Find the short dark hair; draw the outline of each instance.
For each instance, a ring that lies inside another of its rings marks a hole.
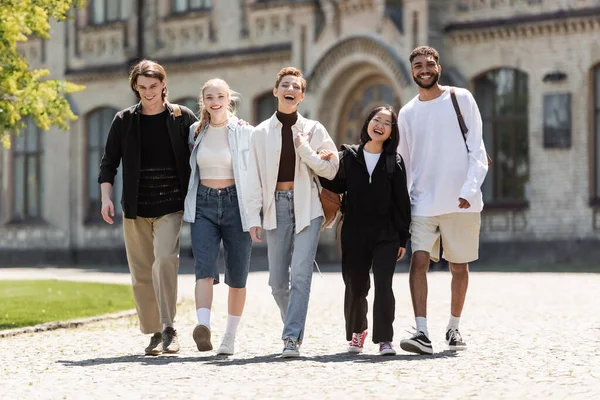
[[[281,69],[277,75],[275,86],[275,90],[276,89],[278,88],[281,81],[284,77],[290,75],[295,76],[300,78],[301,82],[301,88],[303,93],[305,92],[306,86],[307,84],[305,78],[303,76],[302,72],[298,69],[294,67],[286,67],[282,69]]]
[[[414,49],[411,53],[409,57],[409,60],[412,66],[413,59],[421,55],[429,56],[433,56],[437,64],[438,63],[439,65],[439,54],[437,50],[432,47],[428,46],[419,46]]]
[[[368,126],[370,122],[375,116],[379,112],[383,110],[387,110],[391,113],[392,125],[390,137],[384,142],[383,149],[384,153],[392,154],[396,153],[399,142],[399,132],[397,116],[392,106],[388,105],[377,107],[370,112],[366,118],[361,131],[360,138],[360,143],[363,145],[370,141],[371,139],[368,133]]]
[[[168,95],[168,90],[166,85],[166,81],[167,77],[165,69],[161,65],[154,61],[144,59],[132,67],[130,71],[129,78],[129,82],[132,90],[135,94],[138,99],[141,99],[139,93],[136,89],[137,79],[140,76],[145,76],[145,77],[158,79],[161,83],[165,83],[165,87],[162,93],[162,99],[165,100]]]

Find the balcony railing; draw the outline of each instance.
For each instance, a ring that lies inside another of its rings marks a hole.
[[[127,45],[126,34],[127,22],[117,22],[109,25],[89,26],[79,29],[79,50],[81,59],[84,61],[86,67],[90,66],[109,65],[123,63],[127,60],[126,49]]]

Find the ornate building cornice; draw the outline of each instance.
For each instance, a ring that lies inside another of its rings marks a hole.
[[[574,10],[563,10],[550,13],[527,15],[508,18],[475,21],[451,24],[444,29],[453,43],[468,43],[517,38],[529,38],[552,35],[560,35],[600,31],[600,7]]]
[[[265,61],[269,61],[279,58],[287,59],[291,58],[291,52],[292,48],[291,43],[283,43],[279,44],[222,51],[201,53],[159,58],[155,59],[166,68],[169,73],[176,71],[197,70],[199,65],[204,68],[208,68],[218,66],[230,66],[237,63],[247,64]],[[71,69],[66,71],[66,78],[76,83],[83,83],[93,81],[99,81],[123,76],[128,73],[129,63],[116,63],[118,64],[92,66],[79,69]]]

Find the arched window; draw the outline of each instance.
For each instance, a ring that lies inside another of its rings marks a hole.
[[[364,81],[352,91],[341,114],[337,138],[333,139],[338,146],[342,144],[351,144],[359,142],[360,132],[368,113],[378,106],[387,105],[392,106],[397,113],[400,107],[400,101],[393,89],[384,78],[375,78]]]
[[[593,88],[594,92],[593,111],[594,119],[593,126],[594,140],[595,144],[594,151],[594,161],[595,189],[594,198],[595,202],[600,201],[600,64],[593,69]]]
[[[42,134],[41,129],[37,127],[33,121],[29,119],[19,135],[13,138],[12,163],[12,191],[13,197],[11,221],[18,222],[42,219],[43,180],[42,171],[43,155]]]
[[[87,175],[86,218],[87,222],[98,222],[102,219],[100,213],[101,207],[101,197],[100,186],[98,183],[98,177],[99,169],[105,146],[109,130],[113,119],[118,110],[110,107],[103,107],[89,113],[86,118],[86,145]],[[121,203],[122,187],[122,170],[119,166],[112,190],[111,196],[115,209],[115,217],[120,218],[122,211]]]
[[[269,91],[256,98],[255,103],[254,121],[254,125],[257,125],[261,122],[271,117],[276,110],[278,105],[277,98],[273,95],[272,91]]]
[[[475,95],[483,120],[483,136],[486,147],[494,162],[488,173],[482,189],[485,201],[492,204],[511,206],[526,206],[529,199],[529,186],[530,178],[528,138],[528,78],[526,74],[516,69],[505,68],[490,71],[475,79]]]

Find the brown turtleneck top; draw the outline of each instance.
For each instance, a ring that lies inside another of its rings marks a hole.
[[[278,177],[277,182],[293,182],[295,174],[295,161],[296,155],[293,140],[292,126],[296,123],[298,116],[297,111],[291,114],[287,114],[277,111],[276,116],[277,118],[283,125],[281,130],[282,140]]]

